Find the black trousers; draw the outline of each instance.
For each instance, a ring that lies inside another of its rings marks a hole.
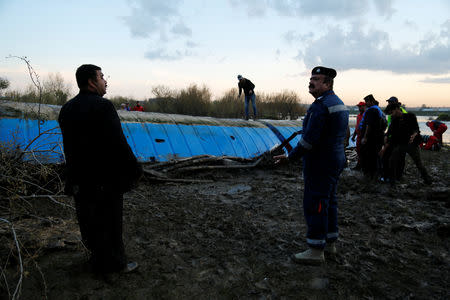
[[[382,146],[382,142],[372,140],[367,142],[366,144],[361,145],[361,166],[363,173],[367,176],[372,178],[378,175],[378,173],[381,167],[381,160],[378,154]]]
[[[392,150],[389,161],[389,168],[391,175],[391,180],[396,180],[400,179],[403,174],[404,169],[405,165],[405,161],[406,153],[408,153],[414,162],[420,173],[425,182],[431,182],[431,179],[427,171],[423,165],[421,160],[419,146],[412,144],[401,144],[399,145],[395,145]]]
[[[385,151],[381,159],[382,164],[381,177],[386,178],[392,179],[392,173],[390,165],[390,161],[393,148],[394,147],[388,147]]]
[[[113,272],[122,270],[126,264],[126,260],[122,236],[123,216],[123,194],[100,186],[95,186],[81,185],[74,196],[76,208],[77,217],[83,242],[87,248],[91,251],[91,261],[94,271],[102,273]]]

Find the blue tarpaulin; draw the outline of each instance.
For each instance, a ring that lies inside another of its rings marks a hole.
[[[152,113],[145,113],[147,121],[122,121],[122,127],[129,144],[140,162],[160,162],[200,155],[229,156],[251,159],[260,155],[279,145],[295,132],[301,130],[302,121],[298,120],[294,121],[270,120],[246,121],[238,119],[224,119]],[[0,118],[0,142],[8,147],[26,151],[25,159],[35,159],[44,163],[59,163],[64,161],[62,138],[58,124],[56,120],[49,120],[41,123],[37,120],[18,118]],[[302,135],[297,135],[284,150],[295,147]]]

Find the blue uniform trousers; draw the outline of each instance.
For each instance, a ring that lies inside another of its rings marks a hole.
[[[325,166],[326,162],[309,159],[307,155],[304,159],[304,181],[305,185],[303,202],[304,214],[307,225],[307,243],[310,247],[315,248],[323,249],[327,243],[333,243],[338,237],[337,213],[338,205],[336,195],[337,185],[340,173],[342,172],[345,162],[345,157],[337,157],[333,162]]]

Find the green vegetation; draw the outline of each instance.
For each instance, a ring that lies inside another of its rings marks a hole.
[[[179,91],[163,85],[159,85],[152,88],[152,93],[154,97],[144,101],[119,96],[115,97],[109,98],[114,104],[117,109],[120,109],[121,104],[128,103],[132,108],[138,100],[144,107],[145,111],[150,112],[168,113],[189,115],[196,116],[208,116],[222,118],[243,118],[244,114],[244,94],[238,99],[238,92],[237,88],[233,88],[227,91],[224,95],[217,99],[212,99],[212,94],[208,87],[192,84],[186,88]],[[294,91],[282,91],[284,92],[271,94],[256,93],[256,104],[258,112],[258,118],[277,119],[296,119],[306,112],[305,106],[301,104],[300,98]],[[253,110],[250,106],[250,114]]]
[[[211,92],[208,87],[192,84],[186,88],[179,90],[172,89],[166,86],[161,85],[153,87],[151,91],[154,97],[144,101],[122,96],[117,96],[109,98],[118,110],[122,104],[129,103],[130,108],[134,107],[138,100],[147,112],[153,112],[179,114],[197,116],[206,116],[224,118],[244,118],[244,94],[238,99],[238,91],[236,87],[229,90],[221,97],[214,99]],[[273,119],[296,119],[300,116],[305,114],[306,108],[301,103],[300,97],[294,91],[281,91],[283,92],[270,94],[256,93],[256,104],[258,112],[258,118]],[[51,74],[43,81],[41,103],[61,105],[67,101],[71,92],[69,85],[65,83],[61,75],[57,74]],[[35,103],[39,103],[39,89],[31,84],[24,92],[14,91],[9,91],[5,93],[7,99],[18,102]],[[250,103],[250,114],[253,113]]]
[[[450,115],[446,113],[442,113],[438,116],[437,120],[444,121],[450,121]]]
[[[42,104],[49,104],[60,105],[64,104],[68,100],[71,93],[71,89],[70,85],[65,83],[63,78],[59,73],[53,74],[52,73],[43,81],[42,92]],[[7,91],[5,94],[6,97],[13,101],[19,102],[32,103],[39,103],[39,91],[34,85],[29,85],[25,91],[26,92],[14,91]]]
[[[2,90],[7,89],[9,87],[10,83],[8,79],[0,77],[0,97],[1,95]]]

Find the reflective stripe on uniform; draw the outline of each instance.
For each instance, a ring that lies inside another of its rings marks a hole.
[[[306,240],[308,244],[315,245],[325,245],[326,243],[326,241],[324,240],[319,240],[311,239],[307,238]]]
[[[305,149],[310,150],[312,149],[312,145],[307,142],[306,142],[302,137],[299,142],[301,146],[303,146]]]
[[[344,111],[348,111],[348,109],[345,105],[341,104],[337,105],[336,105],[328,107],[328,110],[330,114],[332,113]]]
[[[337,233],[339,232],[334,232],[332,233],[327,233],[327,237],[328,239],[333,238],[337,238],[339,234]]]

